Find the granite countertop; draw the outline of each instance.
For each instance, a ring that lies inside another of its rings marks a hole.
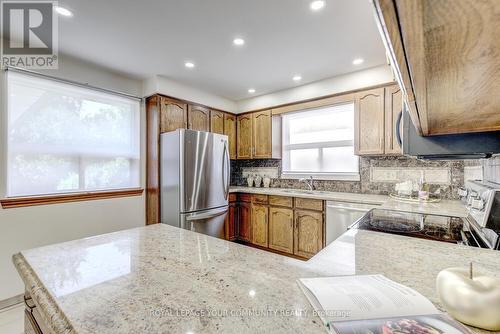
[[[330,201],[340,201],[354,203],[360,203],[380,205],[380,208],[401,211],[461,217],[465,217],[469,214],[466,207],[460,200],[442,200],[436,203],[406,202],[394,199],[386,195],[339,192],[321,191],[310,191],[297,189],[250,187],[239,186],[237,187],[230,187],[230,192],[234,193],[238,192],[243,193],[263,194],[270,195],[289,196],[318,199]]]
[[[467,266],[470,260],[474,260],[476,271],[495,276],[500,276],[500,252],[420,239],[360,230],[350,230],[307,262],[290,258],[163,224],[159,224],[28,250],[14,255],[13,260],[30,293],[40,306],[45,319],[56,333],[257,333],[261,332],[284,333],[325,333],[320,319],[312,314],[312,308],[296,283],[297,278],[322,276],[381,273],[396,281],[414,288],[436,303],[435,278],[440,269],[456,266]]]

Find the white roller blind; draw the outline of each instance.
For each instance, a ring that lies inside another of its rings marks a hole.
[[[282,173],[284,178],[291,177],[304,177],[310,175],[320,179],[336,179],[355,180],[359,179],[359,162],[358,157],[354,155],[354,103],[328,106],[312,110],[306,110],[283,115],[283,147]]]
[[[17,72],[7,72],[7,196],[20,196],[140,187],[140,102],[134,99]]]

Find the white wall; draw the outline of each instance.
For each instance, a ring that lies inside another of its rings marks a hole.
[[[236,102],[195,88],[185,85],[162,76],[155,76],[155,77],[145,80],[144,85],[143,96],[149,96],[158,93],[208,106],[217,109],[219,109],[230,112],[237,112],[237,106]]]
[[[139,226],[143,226],[145,222],[145,199],[143,194],[142,196],[71,203],[8,209],[0,209],[0,301],[4,300],[24,292],[24,287],[11,260],[12,255],[22,250],[41,246]],[[121,75],[69,57],[61,57],[58,70],[44,71],[49,75],[77,81],[104,88],[120,91],[138,96],[142,95],[142,82]],[[145,149],[144,112],[142,112],[141,123],[142,137],[141,152],[143,158]],[[144,158],[143,160],[141,183],[144,185]],[[3,141],[6,134],[1,132],[0,137]],[[0,160],[0,170],[6,165]],[[0,152],[4,146],[0,145]],[[0,112],[4,113],[3,107]]]
[[[334,77],[308,84],[269,94],[259,96],[243,100],[237,102],[237,109],[239,113],[243,112],[266,108],[300,101],[329,95],[367,87],[394,81],[390,66],[386,65],[375,67]]]

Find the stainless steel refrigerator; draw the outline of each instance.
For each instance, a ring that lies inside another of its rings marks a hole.
[[[221,238],[224,238],[224,220],[228,211],[228,201],[230,177],[230,162],[228,148],[228,136],[206,132],[183,129],[178,130],[161,134],[160,139],[160,176],[161,192],[160,196],[161,206],[161,222],[178,227]]]

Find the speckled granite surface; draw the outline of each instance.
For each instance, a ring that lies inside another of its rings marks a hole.
[[[380,205],[380,208],[402,211],[420,213],[443,215],[462,217],[466,217],[468,212],[465,206],[458,200],[445,200],[435,203],[405,202],[393,199],[388,196],[384,195],[365,194],[342,192],[316,191],[307,191],[294,189],[251,187],[231,187],[229,192],[234,192],[274,195],[298,197],[320,199],[330,201],[341,201],[355,203],[362,203]]]
[[[312,309],[296,283],[296,279],[303,277],[381,273],[394,280],[416,289],[436,303],[435,276],[442,268],[467,265],[473,259],[477,270],[495,276],[500,276],[500,252],[366,231],[350,230],[307,262],[301,261],[169,226],[159,224],[24,251],[14,256],[14,261],[29,290],[37,291],[33,298],[40,299],[48,306],[42,310],[56,332],[77,333],[325,333],[321,320],[312,315]]]

